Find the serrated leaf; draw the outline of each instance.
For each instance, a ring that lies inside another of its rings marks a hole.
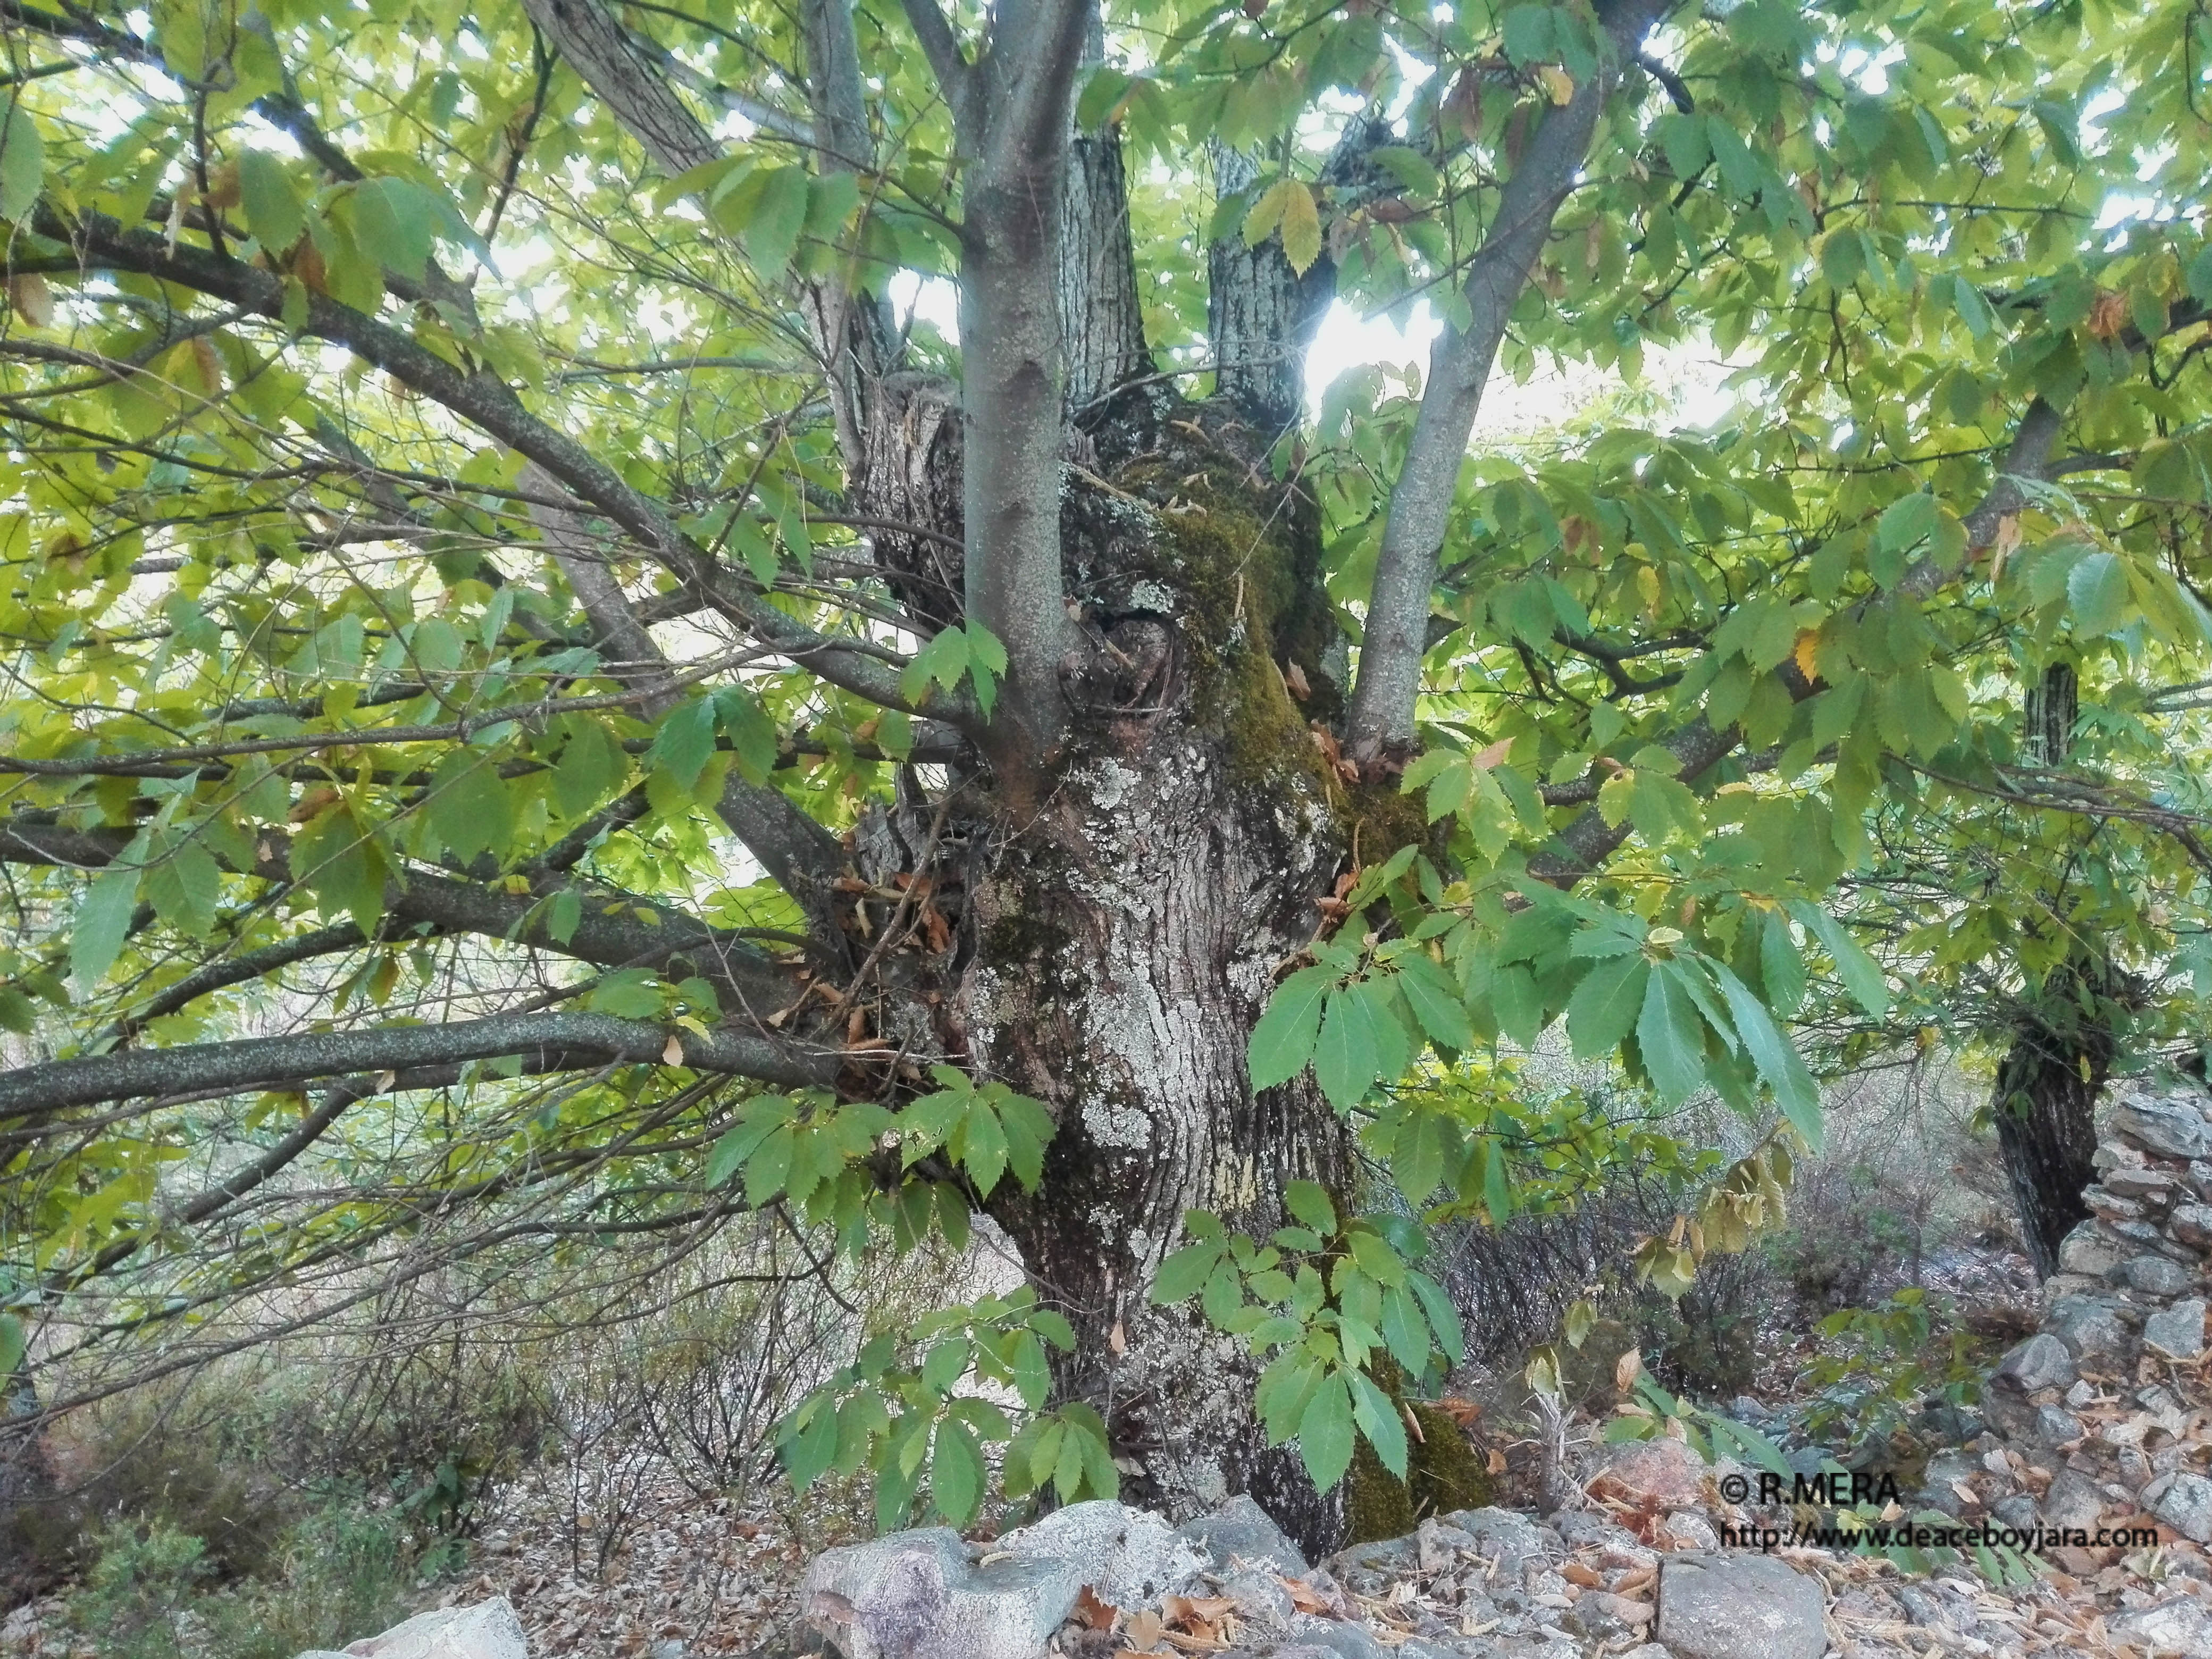
[[[1223,1247],[1212,1242],[1203,1242],[1181,1248],[1164,1259],[1148,1295],[1148,1300],[1161,1305],[1182,1302],[1198,1293],[1210,1279],[1221,1258]]]
[[[937,1508],[957,1527],[966,1525],[975,1514],[984,1486],[985,1466],[981,1447],[966,1425],[947,1419],[938,1425],[931,1466],[932,1498]]]
[[[1387,1469],[1401,1480],[1406,1477],[1408,1449],[1404,1423],[1394,1402],[1364,1373],[1352,1373],[1355,1421]]]
[[[1649,960],[1640,953],[1601,960],[1583,977],[1568,1000],[1565,1014],[1573,1053],[1577,1059],[1590,1059],[1613,1051],[1636,1024],[1644,1006],[1650,971]]]
[[[1705,1081],[1703,1024],[1687,994],[1666,974],[1650,974],[1636,1025],[1639,1050],[1659,1095],[1671,1105],[1686,1098]]]
[[[1287,1183],[1285,1191],[1285,1206],[1296,1219],[1325,1237],[1334,1235],[1339,1222],[1334,1206],[1326,1190],[1319,1183],[1304,1180],[1295,1180]]]
[[[1316,1487],[1324,1492],[1333,1489],[1348,1468],[1352,1451],[1354,1423],[1350,1394],[1341,1372],[1332,1371],[1319,1382],[1298,1420],[1297,1433],[1301,1459]]]
[[[2076,634],[2084,637],[2099,637],[2119,631],[2130,621],[2130,586],[2126,565],[2116,554],[2100,550],[2089,554],[2075,565],[2066,579],[2069,605]]]
[[[1297,970],[1278,987],[1248,1041],[1250,1085],[1255,1090],[1275,1086],[1298,1074],[1310,1062],[1319,1029],[1324,1000],[1339,977],[1326,967],[1315,966]]]
[[[1737,1031],[1759,1072],[1771,1087],[1786,1118],[1816,1151],[1821,1143],[1820,1103],[1817,1087],[1794,1044],[1779,1030],[1765,1006],[1726,966],[1715,962],[1711,965]]]
[[[1381,1060],[1371,1007],[1365,998],[1346,987],[1333,993],[1328,999],[1316,1045],[1314,1065],[1316,1078],[1330,1104],[1340,1111],[1347,1111],[1359,1101],[1381,1073]]]

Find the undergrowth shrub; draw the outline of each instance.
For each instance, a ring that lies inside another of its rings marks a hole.
[[[289,1659],[303,1650],[333,1649],[404,1618],[408,1592],[418,1577],[444,1565],[441,1548],[423,1553],[410,1549],[398,1516],[365,1511],[355,1499],[334,1496],[290,1524],[261,1575],[224,1582],[202,1540],[164,1522],[115,1521],[94,1537],[89,1565],[67,1603],[70,1623],[95,1640],[102,1659]]]

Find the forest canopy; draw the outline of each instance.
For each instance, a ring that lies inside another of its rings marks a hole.
[[[1459,1316],[1420,1261],[1423,1220],[1504,1219],[1544,1177],[1534,1146],[1609,1133],[1595,1114],[1541,1119],[1509,1058],[1547,1042],[1667,1103],[1711,1091],[1744,1115],[1749,1152],[1686,1198],[1698,1224],[1647,1242],[1643,1270],[1668,1286],[1779,1207],[1792,1154],[1820,1141],[1817,1075],[1946,1040],[1995,1070],[1990,1110],[2039,1261],[2077,1216],[2097,1089],[2198,1034],[2208,956],[2200,774],[2206,696],[2212,18],[2194,3],[1339,3],[665,4],[162,0],[149,9],[0,0],[8,312],[0,342],[0,1367],[23,1423],[318,1320],[459,1261],[623,1261],[740,1224],[773,1229],[820,1275],[995,1224],[1019,1254],[1024,1288],[870,1341],[787,1425],[794,1474],[875,1468],[882,1521],[975,1512],[999,1441],[1008,1491],[1133,1492],[1170,1508],[1250,1489],[1304,1539],[1328,1539],[1357,1443],[1404,1473],[1401,1399],[1458,1356]],[[1547,419],[1478,423],[1486,399],[1554,375]],[[1206,1329],[1239,1339],[1224,1381]]]

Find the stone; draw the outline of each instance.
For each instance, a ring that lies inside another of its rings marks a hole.
[[[2069,1468],[2059,1470],[2042,1500],[2041,1511],[2045,1522],[2052,1528],[2069,1529],[2094,1528],[2105,1507],[2105,1497],[2094,1481],[2078,1471]]]
[[[2111,1301],[2085,1296],[2061,1296],[2051,1304],[2045,1331],[2060,1340],[2077,1360],[2118,1354],[2128,1346],[2128,1332]]]
[[[951,1528],[937,1528],[896,1533],[860,1544],[827,1551],[809,1565],[797,1599],[802,1618],[848,1659],[1036,1659],[1071,1610],[1089,1576],[1085,1565],[1061,1558],[1039,1557],[997,1562],[980,1570],[970,1564],[967,1547]]]
[[[1184,1592],[1209,1563],[1188,1539],[1156,1514],[1108,1499],[1077,1503],[1053,1512],[1035,1523],[1005,1534],[992,1545],[990,1553],[1024,1559],[1059,1559],[1078,1564],[1086,1583],[1099,1599],[1118,1607],[1138,1609],[1155,1605],[1163,1595]]]
[[[1994,1373],[1996,1379],[2007,1382],[2023,1394],[2032,1394],[2046,1388],[2063,1389],[2073,1383],[2077,1374],[2073,1356],[2062,1340],[2046,1332],[2030,1337],[2008,1352],[1999,1363]]]
[[[1624,1442],[1606,1450],[1583,1484],[1594,1498],[1622,1499],[1636,1509],[1679,1509],[1699,1506],[1704,1503],[1706,1468],[1702,1459],[1683,1442],[1662,1437],[1648,1440]]]
[[[1827,1646],[1820,1585],[1771,1556],[1747,1554],[1707,1558],[1680,1557],[1668,1559],[1662,1567],[1656,1638],[1678,1659],[1820,1659]]]
[[[2114,1641],[2144,1650],[2155,1659],[2173,1656],[2180,1659],[2201,1659],[2212,1653],[2212,1613],[2195,1597],[2185,1595],[2108,1618],[2107,1632]]]
[[[1290,1577],[1301,1577],[1309,1571],[1309,1564],[1297,1547],[1249,1495],[1239,1495],[1208,1515],[1185,1522],[1176,1530],[1197,1549],[1209,1556],[1218,1569],[1226,1571],[1240,1561],[1255,1567],[1266,1566]]]
[[[2181,1159],[2212,1158],[2212,1126],[2191,1099],[2161,1097],[2143,1091],[2121,1098],[2112,1108],[2109,1122],[2112,1133],[2126,1136],[2150,1152]]]
[[[2153,1483],[2142,1493],[2142,1501],[2152,1514],[2197,1544],[2212,1543],[2212,1480],[2193,1473],[2179,1472]]]
[[[2177,1206],[2167,1218],[2167,1230],[2170,1237],[2199,1249],[2212,1247],[2212,1207],[2198,1202]]]
[[[1295,1605],[1276,1571],[1251,1570],[1234,1573],[1222,1582],[1218,1594],[1234,1602],[1238,1618],[1266,1629],[1286,1629],[1295,1613]]]
[[[2121,1254],[2116,1241],[2094,1220],[2084,1220],[2069,1231],[2061,1243],[2058,1258],[2060,1267],[2065,1272],[2100,1278],[2112,1272],[2119,1263]]]
[[[2162,1170],[2117,1168],[2105,1174],[2101,1183],[2106,1189],[2121,1197],[2132,1200],[2161,1200],[2173,1194],[2179,1184],[2174,1175]]]
[[[2097,1397],[2097,1389],[2087,1379],[2077,1380],[2065,1394],[2063,1403],[2070,1409],[2078,1411],[2094,1402]]]
[[[2191,1188],[2200,1199],[2212,1203],[2212,1162],[2200,1160],[2191,1162],[2187,1170],[2187,1180]]]
[[[1498,1564],[1500,1580],[1510,1577],[1517,1582],[1528,1565],[1547,1565],[1550,1554],[1543,1531],[1526,1517],[1514,1511],[1492,1506],[1480,1510],[1453,1511],[1441,1517],[1445,1522],[1475,1538],[1478,1553]]]
[[[2143,1203],[2118,1196],[2100,1182],[2086,1188],[2081,1194],[2082,1203],[2095,1215],[2115,1221],[2139,1220],[2146,1213]]]
[[[2032,1431],[2036,1438],[2052,1448],[2064,1446],[2080,1439],[2084,1432],[2084,1425],[2076,1415],[2056,1405],[2045,1405],[2037,1408]]]
[[[1944,1451],[1929,1457],[1925,1467],[1920,1499],[1928,1505],[1954,1517],[1960,1516],[1966,1503],[1956,1488],[1984,1468],[1981,1461],[1960,1451]]]
[[[1672,1548],[1713,1551],[1719,1547],[1719,1535],[1709,1518],[1698,1510],[1677,1510],[1665,1516],[1662,1530]]]
[[[2143,1333],[2145,1345],[2172,1359],[2192,1362],[2203,1354],[2205,1346],[2206,1301],[2191,1297],[2151,1313],[2145,1320]]]
[[[2001,1500],[1993,1506],[1992,1514],[1996,1521],[2002,1526],[2021,1533],[2032,1532],[2041,1525],[2041,1516],[2035,1498],[2028,1493],[2019,1492]]]
[[[2178,1297],[2191,1289],[2197,1278],[2178,1263],[2160,1255],[2138,1255],[2124,1263],[2122,1277],[2130,1287],[2145,1295],[2163,1297]]]
[[[1650,1604],[1601,1590],[1586,1590],[1568,1611],[1567,1622],[1589,1639],[1604,1641],[1642,1633],[1656,1615]]]
[[[526,1644],[520,1623],[511,1604],[503,1595],[464,1607],[437,1609],[420,1614],[376,1636],[349,1643],[339,1659],[527,1659]]]
[[[1336,1656],[1338,1659],[1388,1659],[1387,1652],[1364,1624],[1302,1615],[1294,1618],[1291,1628],[1291,1640],[1309,1644],[1324,1654]]]

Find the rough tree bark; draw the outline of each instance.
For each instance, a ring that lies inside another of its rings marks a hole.
[[[1002,0],[965,46],[933,0],[903,0],[907,17],[954,114],[961,158],[961,386],[903,375],[881,349],[874,299],[824,286],[807,294],[852,489],[867,515],[897,522],[875,544],[917,630],[980,623],[1003,641],[1010,663],[994,719],[955,696],[927,709],[966,740],[943,782],[907,768],[897,796],[841,848],[776,791],[732,779],[721,815],[763,864],[805,902],[830,954],[878,963],[868,1000],[883,1035],[955,1058],[1046,1101],[1057,1122],[1039,1190],[995,1206],[1028,1268],[1084,1339],[1057,1381],[1105,1415],[1135,1496],[1181,1513],[1247,1489],[1316,1551],[1336,1542],[1340,1506],[1261,1441],[1242,1346],[1145,1294],[1192,1207],[1263,1234],[1281,1222],[1284,1183],[1305,1177],[1345,1191],[1352,1173],[1347,1131],[1307,1080],[1255,1094],[1245,1045],[1274,982],[1309,945],[1352,846],[1372,860],[1412,834],[1388,781],[1349,787],[1319,760],[1308,717],[1334,719],[1346,694],[1370,756],[1397,753],[1410,737],[1438,542],[1489,362],[1556,210],[1583,162],[1609,74],[1541,122],[1466,280],[1477,326],[1439,346],[1413,453],[1397,486],[1358,686],[1346,687],[1311,501],[1264,463],[1297,408],[1297,369],[1326,280],[1287,282],[1279,250],[1212,262],[1221,396],[1206,404],[1111,394],[1148,380],[1118,146],[1110,135],[1071,139],[1072,91],[1092,8],[1079,0]],[[604,653],[641,688],[665,671],[592,543],[659,561],[736,629],[880,707],[910,709],[896,671],[867,649],[808,630],[692,543],[671,514],[489,375],[466,376],[378,319],[314,295],[305,325],[542,468],[540,533],[574,586]],[[529,0],[536,24],[665,170],[714,159],[712,138],[603,0]],[[66,223],[44,208],[38,228],[101,269],[141,271],[270,316],[286,314],[276,276],[90,214]],[[823,167],[866,167],[869,140],[847,0],[805,0],[811,138]],[[686,1049],[687,1061],[788,1082],[823,1082],[842,1045],[762,1024]],[[286,1077],[384,1067],[396,1043],[474,1040],[448,1026],[283,1052]],[[66,1062],[21,1084],[25,1112],[82,1088],[143,1091],[135,1054]],[[541,1014],[535,1053],[623,1058],[645,1039],[617,1020]],[[1659,10],[1657,0],[1605,0],[1599,9],[1623,58]],[[738,950],[729,983],[756,1018],[767,1008]],[[418,906],[459,884],[422,878],[399,896]],[[481,904],[453,925],[496,932]],[[233,1058],[258,1081],[260,1049]]]
[[[2082,1191],[2096,1179],[2094,1109],[2119,1049],[2117,1022],[2128,994],[2129,979],[2087,941],[2022,1002],[1994,1083],[1992,1115],[2025,1244],[2039,1275],[2057,1272],[2059,1248],[2068,1232],[2089,1215]],[[2070,753],[2078,708],[2078,686],[2073,667],[2061,662],[2047,668],[2025,697],[2022,752],[2031,765],[2062,767]]]

